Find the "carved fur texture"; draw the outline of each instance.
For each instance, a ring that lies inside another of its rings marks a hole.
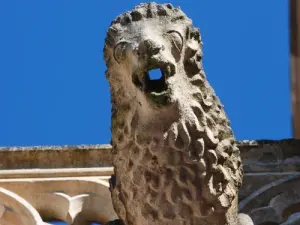
[[[237,201],[238,189],[241,184],[243,174],[239,150],[236,145],[234,136],[222,105],[207,80],[202,65],[202,43],[199,30],[194,27],[191,20],[178,8],[174,7],[170,4],[145,3],[138,6],[132,10],[117,17],[108,29],[104,51],[107,68],[106,75],[111,87],[113,164],[115,168],[116,183],[112,191],[113,204],[117,213],[125,225],[237,225]],[[150,75],[152,69],[157,69],[161,71],[161,77],[153,80]]]

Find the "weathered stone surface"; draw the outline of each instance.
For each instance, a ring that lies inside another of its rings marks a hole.
[[[239,200],[243,199],[248,196],[253,192],[266,185],[281,179],[285,179],[297,175],[297,171],[300,171],[299,151],[300,147],[300,140],[290,139],[286,139],[277,141],[269,140],[247,141],[242,141],[238,143],[241,153],[244,171],[245,172],[242,187],[239,192]]]
[[[300,171],[300,156],[299,152],[300,146],[300,140],[290,139],[284,139],[282,140],[269,140],[247,141],[242,141],[238,143],[241,153],[244,169],[245,172],[277,172]]]
[[[112,206],[108,182],[109,177],[113,174],[113,170],[111,166],[111,145],[81,145],[79,146],[41,146],[19,147],[4,147],[0,148],[0,160],[1,164],[0,171],[0,225],[46,225],[45,220],[59,219],[67,222],[71,225],[79,225],[88,224],[92,221],[100,222],[102,224],[117,218]]]
[[[244,141],[239,143],[241,154],[243,160],[245,173],[242,187],[239,194],[239,207],[240,211],[248,214],[252,219],[255,225],[261,225],[270,224],[277,225],[300,224],[300,219],[299,215],[300,209],[300,195],[299,191],[300,181],[299,153],[300,145],[300,140],[288,139],[277,141],[268,140],[252,141]]]
[[[112,192],[112,198],[115,209],[120,218],[125,224],[138,225],[196,224],[201,225],[238,225],[237,214],[237,195],[242,179],[242,168],[239,150],[237,146],[222,105],[207,80],[202,65],[202,43],[199,31],[193,26],[191,21],[179,8],[175,8],[170,4],[159,5],[155,3],[140,4],[134,9],[119,16],[112,23],[107,34],[104,51],[106,63],[108,68],[106,74],[111,87],[112,103],[112,130],[113,162],[116,178],[116,185]],[[159,68],[161,72],[161,79],[152,80],[148,71]]]
[[[82,168],[62,169],[40,169],[6,170],[0,170],[0,225],[44,225],[49,224],[42,222],[54,219],[65,221],[71,225],[89,225],[91,220],[104,224],[118,218],[112,206],[109,189],[108,179],[112,173],[112,168]]]
[[[36,209],[24,199],[18,195],[12,192],[2,188],[0,188],[0,223],[3,225],[45,225],[45,224]]]
[[[11,147],[0,147],[0,169],[21,169],[44,168],[79,168],[100,167],[111,166],[111,145],[85,145],[69,146],[45,146]]]
[[[109,206],[103,213],[98,208],[110,201],[110,194],[107,189],[108,183],[108,179],[113,173],[113,167],[103,167],[103,165],[107,165],[111,166],[111,157],[106,157],[111,154],[112,149],[110,145],[106,145],[105,148],[101,145],[88,145],[84,146],[60,146],[44,147],[38,146],[1,148],[3,154],[4,152],[6,159],[0,158],[7,168],[0,169],[0,188],[4,188],[24,200],[33,207],[40,208],[35,205],[27,193],[33,193],[31,189],[38,190],[37,194],[46,193],[44,187],[52,186],[52,193],[65,191],[69,195],[75,196],[79,194],[86,194],[85,191],[92,187],[88,192],[94,192],[96,196],[103,196],[103,200],[94,205],[89,205],[90,208],[84,208],[89,212],[98,212],[98,214],[79,214],[80,220],[74,221],[74,224],[86,224],[82,220],[98,219],[108,215],[108,212],[112,212]],[[300,224],[299,190],[296,188],[300,186],[300,167],[297,166],[298,162],[293,160],[299,156],[300,142],[299,140],[288,139],[276,141],[269,140],[251,141],[242,141],[237,143],[240,150],[245,172],[243,182],[239,192],[239,201],[240,212],[246,213],[253,217],[256,225],[264,225],[268,224],[283,225],[296,225]],[[19,210],[22,205],[12,207],[11,202],[16,200],[9,198],[0,197],[0,205],[1,223],[9,218],[16,219],[20,218],[20,212]],[[12,169],[15,167],[9,164],[16,155],[18,151],[21,154],[32,154],[29,152],[36,152],[32,157],[36,160],[35,165],[41,165],[46,162],[48,167],[53,167],[53,169],[41,169],[43,168],[28,169],[28,162],[23,160],[15,161],[19,163],[17,168],[27,168],[27,169]],[[56,158],[51,158],[51,156],[56,156],[57,152],[63,152],[62,157],[76,156],[78,149],[83,149],[80,154],[85,154],[80,164],[72,164],[73,168],[67,164],[55,164]],[[52,208],[56,204],[50,204],[42,213],[43,216],[53,213]],[[239,214],[239,219],[247,221],[250,218],[243,214]],[[74,195],[67,191],[70,186],[78,192]],[[45,150],[49,158],[47,162],[45,158],[38,156],[45,154]],[[101,188],[104,183],[100,184],[94,182],[98,179],[107,183]],[[261,160],[261,157],[265,158],[264,151],[271,160]],[[19,182],[23,183],[20,189],[16,189]],[[96,160],[100,158],[104,161],[98,164]],[[95,159],[89,156],[96,154],[98,155]],[[29,205],[29,212],[35,213]],[[272,156],[272,148],[277,155]],[[39,183],[40,187],[36,189],[37,185],[31,183]],[[107,217],[107,219],[113,219],[112,215]],[[25,182],[30,184],[24,188]],[[104,223],[107,220],[97,220]],[[86,197],[84,201],[88,200],[91,197]],[[289,165],[282,162],[289,161]],[[18,224],[22,224],[22,222],[14,221]],[[10,220],[9,225],[15,222]],[[67,212],[67,208],[64,208],[64,212]],[[25,221],[31,218],[25,217]],[[112,224],[118,224],[117,220]],[[280,206],[273,210],[276,205]],[[54,217],[58,218],[56,212]],[[67,219],[67,217],[59,217],[61,218]],[[274,164],[274,157],[276,160]]]
[[[241,225],[254,225],[254,224],[250,216],[246,214],[240,213],[239,215],[238,213],[238,217],[239,223]]]

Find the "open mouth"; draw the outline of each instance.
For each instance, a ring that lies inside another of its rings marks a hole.
[[[144,90],[146,93],[150,93],[154,92],[158,94],[159,93],[161,93],[167,90],[166,77],[165,73],[164,73],[163,69],[159,68],[158,68],[147,71],[144,75],[144,81],[145,85]]]
[[[169,65],[165,65],[167,66],[148,68],[150,69],[141,72],[137,74],[134,74],[133,79],[133,83],[144,92],[148,94],[153,93],[157,94],[156,95],[160,94],[164,94],[164,93],[168,88],[167,79],[174,74],[174,69]]]
[[[138,88],[149,98],[155,103],[158,103],[162,105],[168,104],[170,99],[170,90],[168,82],[168,79],[175,74],[175,65],[171,63],[167,62],[159,61],[152,61],[152,63],[144,69],[140,70],[133,74],[132,79],[134,84]]]
[[[168,88],[168,84],[167,79],[173,74],[170,66],[165,66],[167,67],[162,67],[152,68],[143,72],[136,76],[133,76],[133,81],[138,88],[144,92],[146,96],[152,100],[155,103],[159,105],[167,105],[170,101],[170,89]]]

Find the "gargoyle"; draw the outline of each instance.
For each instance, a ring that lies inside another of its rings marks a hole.
[[[241,184],[243,175],[240,154],[229,121],[226,116],[223,106],[208,82],[202,66],[202,42],[199,30],[194,27],[191,20],[178,8],[174,8],[171,4],[146,3],[138,6],[132,10],[117,17],[108,29],[104,51],[107,68],[106,75],[110,84],[112,108],[112,127],[113,163],[115,170],[115,184],[112,190],[112,199],[115,210],[123,223],[129,225],[238,225],[237,207],[238,189]],[[149,70],[157,69],[161,70],[161,79],[150,79]]]

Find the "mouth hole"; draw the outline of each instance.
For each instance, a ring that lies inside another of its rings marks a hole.
[[[156,69],[155,69],[148,71],[150,81],[151,80],[158,80],[162,78],[163,74],[162,74],[160,69],[158,68]]]
[[[164,73],[161,69],[157,68],[159,69],[153,69],[147,72],[145,78],[145,91],[148,92],[153,92],[160,93],[166,90],[167,88],[166,79]]]

